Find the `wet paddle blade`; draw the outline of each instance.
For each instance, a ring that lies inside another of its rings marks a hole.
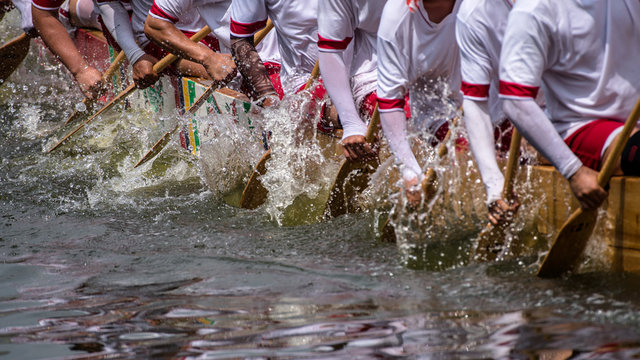
[[[353,201],[358,194],[368,187],[370,177],[376,170],[378,166],[378,161],[373,161],[366,163],[357,163],[352,161],[344,160],[341,165],[340,169],[332,186],[329,198],[325,212],[325,216],[336,217],[348,213],[354,212],[357,210]]]
[[[597,210],[589,211],[584,211],[580,208],[566,221],[561,230],[554,239],[552,246],[553,251],[549,251],[538,271],[537,276],[547,278],[556,277],[572,269],[584,250],[596,223],[597,217]]]
[[[475,246],[470,255],[470,262],[489,262],[494,261],[503,249],[505,236],[506,226],[493,226],[492,224],[488,224],[482,231],[474,242]]]
[[[15,38],[4,45],[0,49],[0,64],[3,64],[0,68],[0,82],[4,82],[17,68],[22,62],[28,53],[30,46],[30,39],[24,32],[23,34]]]
[[[176,125],[176,127],[170,131],[167,131],[153,146],[134,166],[134,169],[142,165],[154,157],[168,144],[170,140],[172,135],[179,129],[179,125]]]
[[[246,209],[255,209],[265,203],[269,193],[258,178],[266,173],[266,164],[269,160],[271,156],[271,150],[268,150],[259,161],[254,170],[247,184],[244,189],[241,197],[240,206]]]

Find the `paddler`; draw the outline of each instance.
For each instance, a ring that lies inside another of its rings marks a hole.
[[[348,160],[355,161],[367,160],[375,156],[375,152],[365,140],[367,126],[362,118],[370,119],[376,104],[377,70],[376,40],[382,12],[387,0],[324,0],[319,3],[318,22],[318,33],[319,62],[324,84],[338,112],[341,125],[343,130],[342,141],[344,155]],[[345,59],[345,50],[353,42],[353,50],[349,60]]]
[[[424,177],[422,168],[416,160],[407,138],[407,120],[405,116],[406,94],[410,96],[411,120],[414,130],[425,131],[437,140],[442,140],[448,131],[449,121],[455,117],[462,103],[459,50],[455,38],[455,17],[462,0],[388,0],[383,12],[377,39],[378,69],[377,94],[382,127],[396,160],[400,165],[406,193],[410,202],[416,205],[421,199],[419,186]]]
[[[68,33],[65,27],[58,17],[59,10],[64,0],[33,0],[32,7],[32,15],[33,25],[44,42],[49,49],[65,66],[71,73],[85,96],[91,99],[97,98],[102,92],[104,88],[104,83],[101,72],[87,63],[83,58]],[[82,5],[80,9],[86,9]]]
[[[531,0],[517,1],[509,17],[500,60],[500,96],[503,100],[504,111],[524,137],[568,180],[572,191],[584,209],[595,209],[606,199],[607,193],[597,182],[598,171],[609,154],[611,144],[615,142],[625,120],[631,111],[640,93],[640,74],[636,62],[640,54],[640,48],[633,44],[640,44],[640,3],[636,0],[596,1],[576,0]],[[615,172],[620,175],[640,176],[640,135],[636,128],[624,150]],[[533,101],[541,86],[544,88],[547,114]]]
[[[503,198],[504,178],[496,160],[496,141],[501,143],[500,149],[503,153],[509,146],[512,128],[503,111],[501,102],[498,95],[500,53],[509,14],[516,0],[477,0],[463,2],[457,15],[456,36],[460,50],[464,117],[464,121],[471,149],[486,189],[489,218],[494,225],[504,222],[509,214],[515,213],[520,204],[516,199],[509,203]]]
[[[268,107],[277,105],[284,94],[292,94],[302,90],[309,78],[317,59],[318,52],[317,43],[318,24],[317,20],[318,0],[234,0],[232,6],[230,31],[231,29],[232,52],[239,69],[261,106]],[[281,85],[271,79],[263,63],[264,61],[255,50],[252,40],[253,34],[265,27],[268,17],[273,21],[281,59],[282,70],[280,74]],[[321,84],[313,88],[312,92],[315,100],[322,101],[326,93],[325,87]],[[323,117],[328,119],[331,112],[322,110]],[[337,124],[337,115],[333,119]]]
[[[180,73],[213,80],[221,84],[225,84],[232,80],[236,74],[236,67],[230,54],[225,53],[229,46],[229,23],[228,10],[232,0],[155,0],[146,18],[144,32],[150,39],[165,50],[180,56],[183,60],[176,65]],[[211,28],[212,33],[199,44],[195,44],[189,40],[189,36],[198,31],[206,25]],[[175,25],[179,22],[186,24],[191,24],[188,29],[179,30]]]

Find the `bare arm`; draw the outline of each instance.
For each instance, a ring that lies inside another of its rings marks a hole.
[[[213,80],[219,82],[226,83],[233,79],[236,73],[236,68],[231,56],[232,55],[216,53],[204,45],[194,43],[170,22],[152,17],[148,15],[145,24],[145,34],[153,41],[170,52],[182,58],[202,64]]]
[[[81,55],[64,27],[58,19],[57,10],[42,10],[32,6],[32,15],[34,25],[40,36],[47,46],[60,60],[71,73],[79,84],[86,97],[95,98],[101,93],[103,87],[102,74],[96,69],[88,65]]]

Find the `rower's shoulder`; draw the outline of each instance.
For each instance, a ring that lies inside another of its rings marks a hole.
[[[379,37],[388,40],[393,40],[407,27],[411,27],[412,19],[412,15],[409,8],[406,4],[406,0],[388,0],[382,12],[378,34]]]

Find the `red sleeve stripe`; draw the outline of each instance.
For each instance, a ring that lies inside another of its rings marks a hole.
[[[405,100],[404,98],[400,99],[388,99],[378,98],[378,103],[379,109],[381,112],[397,110],[404,110]]]
[[[42,10],[55,10],[57,9],[61,6],[64,1],[62,0],[33,0],[33,5],[37,8],[41,9]]]
[[[536,98],[539,90],[539,87],[530,86],[513,83],[502,81],[500,81],[499,86],[499,92],[501,96],[506,97],[511,97],[524,98],[522,97]]]
[[[260,21],[252,23],[241,23],[231,19],[230,30],[231,34],[242,37],[249,36],[254,34],[266,26],[267,20]]]
[[[481,100],[485,100],[489,98],[489,93],[490,85],[486,84],[487,85],[477,84],[473,84],[465,82],[462,82],[461,89],[465,97],[475,99]]]
[[[172,22],[173,23],[177,23],[179,19],[168,14],[164,11],[158,6],[157,5],[155,1],[154,1],[152,6],[149,12],[152,16],[157,17],[155,18],[165,19]]]
[[[353,37],[348,37],[343,40],[334,40],[328,39],[318,35],[318,46],[320,50],[345,50],[351,41]]]

